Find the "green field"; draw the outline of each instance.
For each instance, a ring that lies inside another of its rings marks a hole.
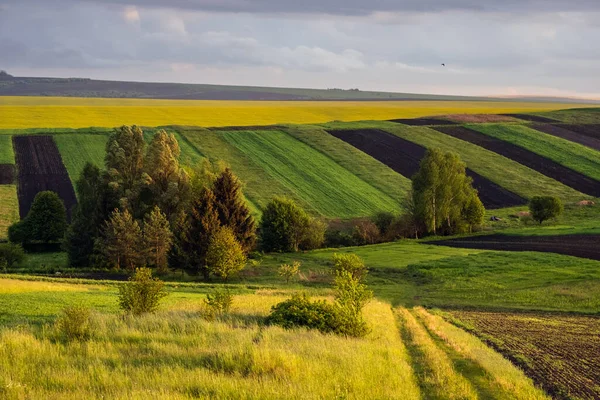
[[[104,168],[104,159],[106,152],[106,145],[109,136],[100,134],[60,134],[53,136],[71,180],[74,184],[79,178],[86,163],[89,162],[102,169]]]
[[[555,119],[561,122],[577,124],[583,123],[584,124],[596,124],[600,123],[600,108],[578,108],[567,110],[560,110],[545,112],[534,112],[531,114],[535,114],[550,118]]]
[[[14,164],[15,162],[11,136],[0,136],[0,164]]]
[[[523,125],[491,124],[470,125],[469,128],[476,130],[487,135],[516,145],[538,154],[585,175],[600,181],[600,152],[585,146],[551,135],[543,133]]]
[[[19,207],[17,195],[17,189],[16,185],[0,185],[0,239],[6,239],[8,227],[19,220]]]

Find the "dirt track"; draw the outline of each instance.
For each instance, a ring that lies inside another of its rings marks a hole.
[[[0,164],[0,185],[3,185],[10,184],[14,183],[14,165],[10,164]]]
[[[32,136],[13,136],[13,143],[18,169],[18,188],[19,208],[21,219],[26,216],[37,193],[48,190],[56,192],[63,200],[69,216],[71,209],[76,203],[75,193],[67,171],[63,163],[56,144],[51,136]]]
[[[600,235],[572,235],[550,236],[519,236],[497,235],[486,235],[473,237],[427,242],[432,244],[452,247],[494,250],[517,251],[526,251],[549,252],[592,259],[596,260],[600,260]]]
[[[594,179],[566,167],[560,164],[514,144],[491,137],[484,134],[462,126],[444,126],[433,128],[441,132],[462,140],[472,143],[506,157],[537,171],[566,185],[583,193],[596,197],[600,197],[600,183]]]
[[[383,163],[404,176],[410,178],[418,171],[420,162],[426,153],[426,148],[386,132],[375,129],[363,129],[361,130],[330,130],[330,134],[350,144]],[[486,208],[494,209],[525,204],[526,200],[492,182],[471,170],[467,169],[467,174],[473,178],[473,185],[479,192],[480,198]]]
[[[600,135],[599,133],[598,138],[580,133],[563,125],[535,123],[531,125],[531,127],[541,132],[565,139],[600,151]],[[570,127],[578,127],[577,125]]]

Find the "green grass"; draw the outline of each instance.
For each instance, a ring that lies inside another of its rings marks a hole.
[[[80,176],[86,163],[89,162],[102,169],[104,168],[104,161],[106,146],[108,139],[108,135],[96,134],[62,134],[53,136],[58,148],[65,166],[69,174],[71,181],[75,184]]]
[[[567,167],[573,170],[600,181],[600,152],[579,144],[551,135],[543,133],[523,125],[487,124],[479,124],[477,125],[469,125],[469,128],[476,130],[487,135],[513,144],[526,149],[547,158]]]
[[[535,114],[555,119],[562,122],[577,124],[596,124],[600,123],[600,106],[595,108],[581,108],[566,110],[561,110],[545,112],[533,112],[530,114]]]
[[[359,123],[331,123],[324,126],[336,129],[345,129],[372,128],[381,129],[407,140],[428,148],[440,148],[446,151],[451,151],[459,155],[469,168],[495,183],[525,198],[530,198],[537,195],[549,195],[556,196],[566,201],[577,201],[587,197],[575,190],[514,161],[478,146],[442,133],[427,127],[412,127],[388,122],[367,121]]]
[[[13,153],[12,136],[0,136],[0,164],[15,164],[14,151]]]
[[[399,174],[384,164],[378,161],[347,143],[331,135],[320,127],[309,125],[291,125],[283,128],[285,132],[322,153],[364,181],[370,184],[393,199],[399,200],[404,198],[411,186],[410,179]]]
[[[6,239],[8,227],[19,220],[19,208],[16,185],[0,185],[0,239]]]
[[[330,158],[288,135],[279,131],[234,131],[236,132],[222,132],[223,138],[263,168],[265,172],[277,180],[284,186],[297,193],[297,197],[311,205],[311,209],[326,217],[335,218],[347,218],[373,215],[378,211],[395,211],[399,209],[398,201],[390,198],[336,163]]]

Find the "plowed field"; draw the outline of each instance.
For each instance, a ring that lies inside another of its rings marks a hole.
[[[521,147],[484,134],[462,126],[441,126],[434,129],[454,137],[477,145],[518,162],[583,193],[596,197],[600,197],[600,182],[597,181],[583,174],[568,168],[560,164]]]
[[[0,164],[0,185],[3,185],[10,184],[14,183],[14,165],[10,164]]]
[[[420,160],[425,156],[426,148],[383,131],[376,129],[361,129],[357,130],[330,130],[329,133],[370,155],[404,176],[410,178],[418,171]],[[486,208],[492,209],[520,205],[525,203],[524,199],[492,182],[471,170],[467,168],[467,174],[473,178],[473,185],[479,192],[480,198]]]
[[[600,318],[594,317],[542,314],[464,311],[452,311],[451,315],[471,328],[473,332],[487,339],[489,343],[516,363],[538,384],[543,386],[553,397],[561,399],[600,399]]]
[[[537,123],[531,125],[531,127],[541,132],[545,133],[587,146],[596,150],[600,150],[600,133],[596,139],[596,137],[582,133],[579,133],[587,129],[577,125],[570,126],[570,129],[563,125]]]
[[[19,211],[22,219],[26,216],[37,193],[48,190],[56,192],[62,199],[69,215],[71,209],[76,203],[75,193],[55,142],[51,136],[32,136],[13,136],[13,142],[18,170],[18,185]]]

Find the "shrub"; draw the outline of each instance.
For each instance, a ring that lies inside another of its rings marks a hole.
[[[375,223],[371,221],[365,220],[366,221],[361,221],[355,225],[352,236],[356,245],[365,245],[379,243],[381,234],[379,229]]]
[[[272,307],[272,311],[266,320],[266,324],[278,325],[288,329],[299,327],[304,327],[310,329],[316,329],[324,333],[336,333],[339,319],[337,311],[334,306],[324,301],[311,301],[306,294],[296,295],[291,298]]]
[[[546,220],[555,218],[562,214],[563,210],[563,205],[560,199],[556,197],[548,196],[535,196],[530,200],[529,207],[530,212],[533,219],[541,224]]]
[[[299,268],[301,265],[301,263],[297,261],[294,261],[291,265],[287,264],[283,264],[279,267],[278,271],[278,275],[282,277],[286,280],[286,283],[289,283],[289,280],[299,274]]]
[[[363,261],[360,257],[354,254],[337,254],[337,253],[333,255],[333,271],[336,277],[344,272],[348,272],[352,277],[360,281],[366,276],[368,270]]]
[[[25,259],[25,254],[21,245],[12,243],[2,243],[0,246],[0,263],[4,264],[7,268],[11,268],[20,263]]]
[[[308,228],[311,220],[307,213],[293,201],[285,198],[276,198],[268,203],[263,213],[260,227],[261,235],[261,245],[263,249],[268,252],[278,251],[285,252],[295,252],[299,250],[301,242],[305,239]]]
[[[325,241],[325,233],[327,229],[327,224],[319,219],[310,219],[305,231],[304,236],[300,244],[300,248],[303,250],[312,250],[317,249],[322,247]]]
[[[246,257],[243,248],[236,238],[232,230],[227,227],[223,227],[213,235],[210,241],[206,257],[207,266],[210,272],[226,280],[231,276],[239,272],[244,268],[246,261]]]
[[[64,237],[67,227],[67,216],[65,207],[63,201],[55,192],[49,191],[44,191],[38,193],[35,197],[30,210],[25,219],[14,224],[9,229],[9,238],[11,242],[18,243],[38,242],[49,243],[60,242]]]
[[[119,304],[122,310],[133,315],[139,315],[156,311],[162,298],[167,295],[163,282],[156,278],[152,278],[152,271],[148,268],[137,268],[128,282],[119,287]]]
[[[91,324],[90,322],[91,312],[89,308],[81,306],[72,306],[64,309],[58,319],[56,320],[55,325],[59,333],[66,339],[70,341],[75,340],[84,340],[88,339],[91,333]]]
[[[338,310],[338,324],[336,333],[346,336],[358,337],[362,337],[369,333],[369,328],[362,316],[362,310],[367,303],[372,299],[373,293],[362,283],[348,271],[343,270],[337,274],[335,281],[335,299]]]
[[[381,235],[385,235],[388,231],[393,222],[394,222],[395,218],[394,214],[389,212],[379,212],[372,218],[372,222],[377,226]]]
[[[229,312],[233,301],[233,296],[228,290],[220,291],[215,289],[214,294],[207,294],[207,297],[204,301],[209,311],[210,316],[225,314]]]

